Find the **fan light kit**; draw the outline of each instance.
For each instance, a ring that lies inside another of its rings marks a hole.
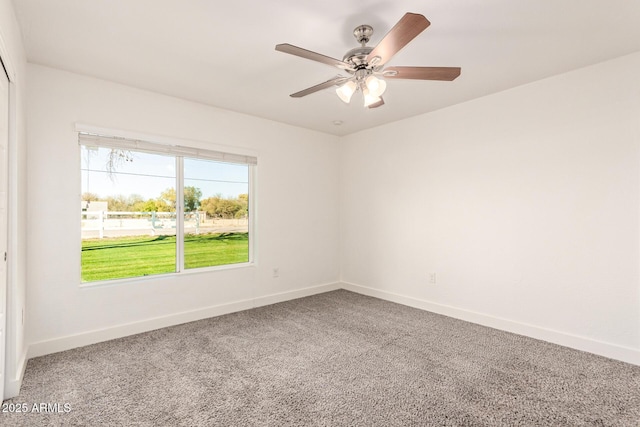
[[[385,79],[407,79],[452,81],[460,75],[461,69],[457,67],[425,67],[399,66],[383,68],[386,63],[398,52],[431,24],[423,15],[412,13],[406,13],[396,25],[390,30],[376,47],[367,46],[374,29],[368,25],[361,25],[355,28],[353,34],[361,46],[348,51],[341,60],[336,59],[289,44],[276,44],[276,50],[336,67],[346,72],[349,76],[339,75],[327,81],[290,95],[292,97],[299,98],[333,86],[337,86],[336,93],[343,102],[350,103],[352,96],[359,90],[363,93],[364,107],[375,108],[384,104],[383,95],[387,86]]]

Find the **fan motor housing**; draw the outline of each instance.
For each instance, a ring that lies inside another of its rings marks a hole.
[[[366,60],[369,54],[373,49],[373,47],[364,46],[360,47],[357,47],[350,50],[343,56],[343,61],[354,65],[356,69],[359,68],[367,67],[368,64]]]

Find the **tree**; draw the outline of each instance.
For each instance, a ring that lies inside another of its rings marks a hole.
[[[117,167],[125,163],[129,162],[133,162],[133,154],[131,151],[122,149],[111,149],[108,155],[108,158],[105,166],[109,177],[113,182],[115,179],[115,175]]]
[[[186,212],[196,211],[200,205],[200,198],[202,197],[202,193],[200,189],[193,186],[184,187],[184,208]]]
[[[217,196],[207,198],[202,200],[200,206],[201,210],[205,211],[209,217],[213,218],[218,217],[217,212],[217,206],[220,199],[220,195],[215,195]]]
[[[201,209],[205,211],[208,216],[215,218],[222,218],[226,219],[237,218],[243,218],[247,216],[248,199],[248,195],[239,195],[238,198],[224,198],[219,194],[215,195],[215,196],[202,200],[201,205]]]
[[[170,212],[175,212],[176,202],[176,192],[174,188],[169,188],[162,192],[160,196],[156,202],[159,208],[159,211]],[[169,210],[164,210],[166,207]],[[163,210],[160,210],[162,206]]]
[[[175,203],[171,204],[167,203],[168,202],[161,198],[157,198],[154,202],[155,207],[157,212],[175,212]]]
[[[97,194],[89,192],[86,192],[82,194],[82,201],[87,201],[89,202],[94,201],[98,201],[101,199],[100,198]]]
[[[140,200],[133,203],[132,208],[131,206],[131,211],[136,212],[143,212],[147,211],[146,209],[149,203],[149,201]],[[156,209],[153,209],[149,211],[152,211]]]
[[[159,211],[156,201],[157,200],[149,199],[141,206],[140,211],[143,212],[155,212]]]
[[[238,218],[244,218],[248,216],[248,194],[239,194],[237,199],[239,206],[240,204],[240,209],[236,212],[235,217]]]
[[[127,197],[127,210],[137,212],[141,210],[140,208],[144,205],[145,201],[143,197],[141,195],[137,194],[132,194]]]
[[[186,186],[184,189],[184,206],[185,212],[189,212],[196,211],[200,205],[200,198],[203,194],[199,188],[192,186]],[[155,201],[159,208],[158,211],[169,211],[174,212],[176,205],[176,190],[173,188],[169,188],[162,192],[160,197]],[[169,207],[169,210],[160,210],[160,208],[164,209]]]
[[[128,210],[128,206],[127,197],[123,195],[117,195],[115,196],[110,196],[106,198],[107,204],[107,211],[123,212]]]
[[[237,211],[239,211],[240,207],[237,202],[233,199],[221,199],[218,205],[218,211],[222,218],[234,218]]]

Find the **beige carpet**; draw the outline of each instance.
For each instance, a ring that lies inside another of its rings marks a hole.
[[[4,403],[25,405],[31,413],[0,414],[1,426],[77,425],[82,426],[241,426],[249,425],[352,426],[640,426],[640,367],[341,290],[165,329],[29,360],[20,396]],[[33,412],[34,405],[49,404],[48,410]]]

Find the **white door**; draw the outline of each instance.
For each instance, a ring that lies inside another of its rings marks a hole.
[[[8,146],[9,96],[9,81],[0,60],[0,402],[4,397],[5,373],[6,320],[7,271],[7,238],[8,230],[7,226],[8,204]]]

